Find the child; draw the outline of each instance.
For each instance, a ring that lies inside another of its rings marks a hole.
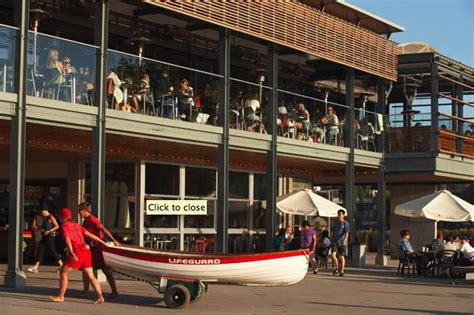
[[[88,245],[85,244],[84,237],[85,236],[90,239],[105,245],[105,243],[99,238],[88,232],[79,224],[71,221],[72,215],[72,210],[65,208],[60,211],[59,216],[63,224],[61,229],[68,251],[68,257],[66,262],[62,267],[60,273],[60,287],[59,296],[49,298],[54,302],[63,302],[68,284],[68,273],[73,269],[82,269],[88,278],[97,295],[97,298],[94,304],[102,304],[104,301],[99,283],[93,274],[91,253]]]

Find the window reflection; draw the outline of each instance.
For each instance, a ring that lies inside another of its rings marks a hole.
[[[188,215],[184,216],[184,227],[187,228],[195,228],[199,229],[204,228],[213,228],[214,226],[214,216],[215,212],[216,202],[215,200],[208,200],[207,204],[208,210],[208,211],[207,215]]]
[[[210,253],[214,252],[215,234],[190,234],[185,236],[184,245],[186,251],[198,253]]]
[[[179,248],[179,236],[174,234],[145,234],[144,237],[144,247],[146,247],[161,250],[178,250]]]

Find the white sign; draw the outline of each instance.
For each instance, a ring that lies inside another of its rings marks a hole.
[[[149,215],[207,215],[207,200],[146,200],[146,214]]]

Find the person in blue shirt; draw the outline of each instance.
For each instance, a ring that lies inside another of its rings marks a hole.
[[[348,244],[349,233],[350,229],[349,224],[345,219],[345,210],[341,209],[337,211],[338,217],[334,224],[332,229],[332,233],[331,256],[332,261],[335,268],[333,271],[333,275],[344,276],[347,252]]]
[[[400,247],[403,252],[408,254],[411,255],[415,253],[415,252],[410,242],[409,243],[410,237],[410,235],[409,230],[402,230],[400,233],[401,238],[399,244]]]

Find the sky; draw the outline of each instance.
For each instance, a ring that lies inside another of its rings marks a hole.
[[[404,27],[406,32],[392,34],[391,39],[398,43],[415,42],[424,42],[436,48],[439,53],[470,66],[474,68],[474,0],[345,0],[370,12]]]

